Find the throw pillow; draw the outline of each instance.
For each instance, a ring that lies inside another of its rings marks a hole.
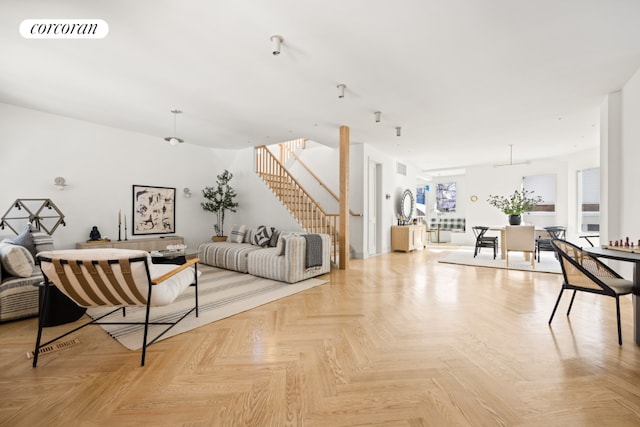
[[[52,237],[48,234],[46,232],[40,231],[32,225],[30,227],[32,238],[34,242],[36,250],[36,253],[44,251],[49,251],[54,250],[54,241]]]
[[[280,231],[273,228],[273,233],[270,240],[269,245],[271,247],[276,247],[281,233]]]
[[[231,232],[227,240],[229,242],[237,243],[241,243],[243,242],[246,226],[244,225],[236,225],[234,224],[232,228]]]
[[[278,256],[281,256],[285,254],[286,248],[287,235],[282,235],[278,241],[277,245],[278,251]]]
[[[263,247],[268,246],[272,235],[272,228],[268,228],[262,225],[261,224],[256,231],[255,235],[254,235],[251,243]]]
[[[17,237],[13,239],[13,243],[20,246],[25,247],[31,254],[34,259],[37,253],[35,243],[31,234],[30,224],[27,224],[22,231]]]
[[[35,264],[32,255],[24,246],[16,245],[7,240],[0,243],[0,263],[7,273],[19,277],[30,277],[33,273]]]

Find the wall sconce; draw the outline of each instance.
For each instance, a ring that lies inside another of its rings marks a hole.
[[[344,97],[346,86],[345,84],[339,84],[338,86],[337,84],[338,92],[338,98],[344,98]]]
[[[397,127],[395,128],[396,130],[396,136],[400,137],[401,135],[401,127]]]
[[[186,187],[183,189],[184,195],[186,198],[190,198],[192,194],[189,188]]]
[[[378,123],[381,121],[381,112],[379,111],[377,111],[374,113],[375,117],[375,122]]]
[[[67,185],[66,186],[66,181],[64,177],[58,177],[54,178],[54,185],[59,189],[57,190],[63,191]]]
[[[272,44],[272,53],[274,56],[280,54],[280,48],[281,44],[284,40],[282,36],[278,35],[273,35],[269,38]]]

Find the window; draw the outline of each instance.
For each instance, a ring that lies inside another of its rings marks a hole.
[[[539,196],[542,198],[542,202],[533,208],[532,212],[545,213],[551,213],[555,212],[556,194],[556,175],[536,175],[534,176],[527,176],[523,177],[523,189],[527,191],[532,191],[534,197]]]
[[[456,212],[456,183],[454,182],[452,183],[441,183],[437,184],[436,189],[436,207],[437,211],[442,212]]]
[[[578,192],[579,230],[586,233],[593,232],[599,232],[600,212],[600,168],[591,168],[578,171]]]

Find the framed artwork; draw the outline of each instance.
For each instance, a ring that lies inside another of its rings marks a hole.
[[[438,183],[436,187],[436,209],[440,212],[456,212],[457,195],[456,192],[456,182],[451,182],[449,183]]]
[[[133,216],[132,235],[166,234],[175,233],[175,198],[176,188],[146,186],[144,185],[133,185]]]

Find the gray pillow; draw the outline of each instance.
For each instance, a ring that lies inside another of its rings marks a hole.
[[[280,231],[273,228],[273,233],[270,239],[269,246],[272,247],[276,247],[281,233]]]
[[[28,223],[17,237],[13,239],[13,243],[25,247],[31,254],[34,259],[37,253],[36,246],[31,234],[30,226]]]

